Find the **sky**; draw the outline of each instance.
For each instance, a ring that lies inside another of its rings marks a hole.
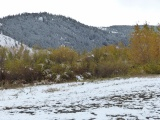
[[[0,16],[1,18],[9,15],[15,15],[21,13],[27,12],[31,13],[40,12],[46,12],[58,15],[61,15],[75,19],[80,22],[87,25],[91,26],[102,27],[116,25],[130,25],[141,24],[145,24],[146,22],[151,25],[156,25],[160,23],[160,0],[0,0]]]

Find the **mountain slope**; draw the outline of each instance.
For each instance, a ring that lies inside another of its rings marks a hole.
[[[30,46],[38,45],[44,48],[48,48],[51,47],[55,48],[62,45],[68,46],[77,50],[78,51],[82,51],[86,50],[89,51],[96,47],[100,47],[104,45],[113,44],[115,44],[122,40],[126,45],[128,43],[129,35],[131,33],[123,33],[119,31],[118,33],[113,32],[109,32],[113,30],[112,26],[109,30],[102,30],[98,28],[85,25],[80,23],[73,19],[64,17],[65,16],[54,15],[46,13],[24,13],[24,14],[12,16],[8,16],[1,19],[0,20],[1,25],[0,27],[0,31],[4,34],[13,38]],[[131,31],[132,31],[133,26],[128,26]],[[116,26],[118,27],[116,28],[120,27],[122,26]]]
[[[5,47],[10,49],[14,48],[18,49],[19,48],[23,45],[23,47],[27,50],[31,51],[33,50],[26,45],[21,43],[20,42],[13,39],[12,38],[2,34],[0,34],[0,46]]]
[[[16,41],[10,37],[6,36],[2,34],[0,34],[0,46],[6,47],[9,48],[16,47],[20,46],[20,42]]]

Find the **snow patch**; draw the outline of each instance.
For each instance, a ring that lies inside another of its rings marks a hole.
[[[43,22],[44,18],[43,20],[43,17],[39,17],[38,20]]]
[[[56,77],[56,81],[60,81],[60,79],[61,75],[57,75]]]
[[[106,27],[98,27],[98,29],[106,31],[109,29]]]
[[[78,81],[83,81],[84,79],[85,78],[81,75],[76,75],[77,82]]]
[[[109,31],[107,32],[112,33],[115,34],[119,32],[116,30],[105,27],[98,27],[98,29],[100,29],[104,31]]]
[[[119,32],[115,31],[111,31],[111,33],[114,33],[115,34]]]

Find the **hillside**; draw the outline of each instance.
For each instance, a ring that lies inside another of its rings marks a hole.
[[[103,29],[85,25],[70,18],[58,15],[54,15],[46,13],[24,13],[24,14],[12,16],[8,16],[0,19],[0,32],[1,32],[5,35],[9,36],[16,40],[25,44],[31,47],[37,45],[35,46],[39,46],[43,48],[51,48],[49,47],[56,48],[62,45],[68,46],[78,51],[82,51],[86,50],[89,51],[96,47],[100,47],[104,45],[112,44],[116,44],[120,41],[124,41],[122,42],[126,44],[128,43],[129,36],[130,34],[133,30],[133,26],[113,26]]]
[[[9,48],[18,47],[22,44],[21,43],[17,41],[16,41],[10,37],[6,36],[2,34],[0,34],[0,46]]]
[[[15,49],[13,48],[17,49],[21,47],[22,46],[27,50],[31,51],[33,50],[26,45],[21,43],[22,42],[17,41],[12,38],[2,34],[0,34],[0,46],[10,49]]]

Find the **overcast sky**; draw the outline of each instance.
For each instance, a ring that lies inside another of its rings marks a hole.
[[[54,14],[58,14],[73,18],[82,23],[93,26],[101,26],[122,25],[128,25],[143,24],[146,22],[151,25],[157,25],[160,21],[160,0],[0,0],[0,17],[3,17],[9,15],[17,14],[25,12],[48,12]]]

